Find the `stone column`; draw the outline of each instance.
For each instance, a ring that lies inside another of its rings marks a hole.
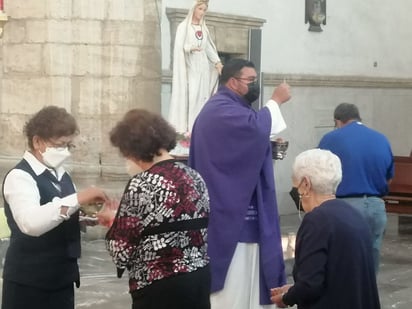
[[[5,26],[0,55],[0,65],[2,69],[0,88],[1,92],[0,103],[0,168],[1,176],[20,158],[25,147],[25,139],[22,133],[23,124],[30,116],[44,106],[53,104],[64,107],[77,117],[81,132],[76,142],[77,147],[73,155],[72,166],[72,173],[77,180],[87,179],[86,183],[90,183],[125,177],[122,161],[114,148],[110,145],[108,133],[113,125],[130,108],[145,108],[160,113],[161,64],[159,8],[162,4],[157,0],[74,0],[70,1],[56,0],[15,0],[6,2],[6,12],[9,16],[9,21]]]

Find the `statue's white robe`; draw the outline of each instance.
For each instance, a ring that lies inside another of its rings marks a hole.
[[[169,121],[175,128],[177,132],[191,132],[192,126],[198,114],[205,103],[216,90],[218,85],[218,73],[215,68],[215,64],[220,61],[216,48],[204,21],[201,24],[203,35],[203,40],[198,40],[195,35],[195,29],[198,30],[199,26],[191,26],[191,16],[180,23],[177,29],[174,45],[173,74],[172,93],[169,110]],[[200,47],[201,51],[190,52],[193,47]]]

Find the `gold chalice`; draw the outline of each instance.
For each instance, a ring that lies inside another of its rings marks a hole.
[[[84,204],[80,205],[80,210],[87,216],[92,217],[96,217],[97,213],[101,211],[103,209],[104,203],[98,202],[94,203],[92,203]]]

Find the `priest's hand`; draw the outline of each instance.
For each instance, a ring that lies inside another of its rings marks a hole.
[[[280,105],[286,102],[291,98],[291,94],[290,87],[286,82],[282,82],[281,84],[274,89],[271,99],[275,101],[276,103]]]

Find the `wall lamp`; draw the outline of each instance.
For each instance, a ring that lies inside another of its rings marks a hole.
[[[305,0],[305,24],[309,22],[309,27],[308,31],[319,32],[323,31],[321,27],[321,24],[326,25],[326,0]]]

